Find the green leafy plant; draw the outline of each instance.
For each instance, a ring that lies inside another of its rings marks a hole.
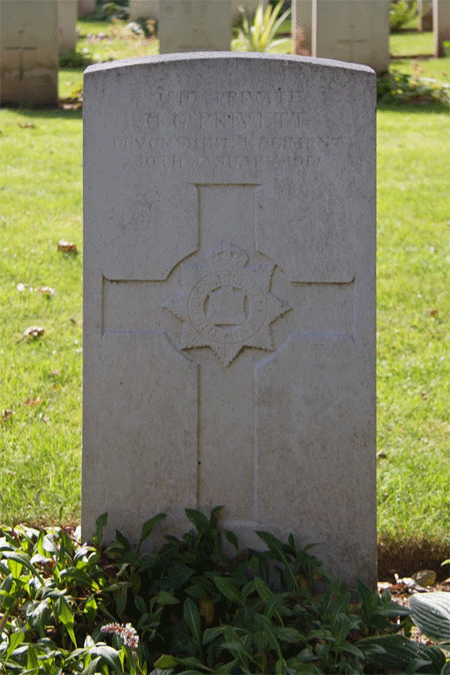
[[[98,517],[92,545],[81,544],[71,533],[59,527],[42,530],[20,527],[0,532],[0,666],[5,672],[58,675],[65,673],[143,675],[150,669],[154,675],[254,674],[309,674],[415,672],[441,673],[446,658],[439,646],[426,647],[407,638],[411,627],[410,610],[394,603],[386,590],[380,597],[359,581],[356,591],[325,573],[319,560],[306,548],[299,548],[291,534],[286,544],[267,532],[256,532],[267,549],[239,551],[235,534],[219,529],[220,507],[214,508],[209,517],[193,509],[186,509],[186,517],[194,527],[180,538],[168,534],[161,548],[144,554],[141,547],[166,515],[158,514],[145,523],[137,547],[133,548],[123,534],[117,531],[115,541],[105,547],[102,538],[108,515]],[[224,555],[223,541],[237,550],[235,556]]]
[[[434,102],[440,102],[448,105],[450,98],[450,88],[442,84],[432,80],[427,80],[419,78],[406,74],[395,71],[381,75],[377,79],[377,98],[379,103],[420,103],[424,104]]]
[[[450,648],[450,594],[445,592],[435,592],[428,594],[415,594],[410,598],[411,617],[413,621],[422,633],[447,650]]]
[[[283,6],[283,1],[281,0],[276,6],[268,5],[265,11],[261,2],[258,6],[251,24],[244,12],[242,18],[242,27],[238,29],[238,36],[233,42],[232,48],[237,50],[248,51],[268,52],[272,50],[276,47],[280,47],[288,44],[290,38],[285,38],[275,39],[276,34],[283,22],[287,19],[291,12],[290,8],[284,12],[279,16]]]
[[[399,31],[407,24],[417,17],[418,13],[417,1],[405,0],[392,0],[390,6],[390,15],[389,19],[390,23],[390,28],[392,32]]]
[[[103,20],[105,19],[110,20],[114,18],[119,19],[127,19],[129,16],[129,10],[128,3],[124,0],[114,0],[107,2],[103,2],[98,3],[98,6],[94,15],[95,18],[99,20]]]
[[[59,57],[59,65],[62,67],[69,67],[73,68],[78,67],[85,67],[93,63],[95,59],[91,53],[88,48],[84,48],[79,51],[71,50],[63,52]]]

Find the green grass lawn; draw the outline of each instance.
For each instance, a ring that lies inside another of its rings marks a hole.
[[[1,265],[0,274],[0,522],[67,522],[79,519],[81,440],[81,286],[82,276],[81,111],[65,110],[41,111],[1,109],[0,114],[0,188],[2,199],[0,238]],[[380,108],[378,117],[378,489],[380,537],[389,540],[450,540],[450,473],[448,408],[450,371],[448,342],[449,328],[449,270],[448,245],[450,236],[449,117],[443,106],[398,106]],[[82,69],[65,68],[60,70],[61,95],[68,96],[81,83]],[[61,238],[77,244],[79,254],[75,256],[55,250]],[[29,326],[41,326],[45,332],[41,337],[20,339]],[[56,292],[48,298],[35,289],[40,286],[50,286]],[[85,36],[95,33],[88,22],[81,23]],[[448,68],[448,59],[434,59],[437,68]],[[138,41],[125,42],[127,50],[134,50]],[[109,27],[96,22],[97,34]],[[121,51],[114,40],[109,47]],[[140,48],[156,45],[147,41]]]

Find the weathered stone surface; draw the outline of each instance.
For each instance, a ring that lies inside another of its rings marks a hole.
[[[161,54],[176,52],[203,51],[229,50],[231,42],[231,0],[182,0],[159,0],[159,18],[158,27],[159,49]]]
[[[224,505],[227,526],[238,533],[243,544],[262,545],[252,532],[261,528],[283,537],[292,531],[302,544],[312,543],[329,568],[349,581],[359,577],[373,585],[376,577],[375,460],[375,76],[369,68],[291,56],[219,53],[160,56],[88,67],[84,76],[84,224],[84,432],[82,521],[83,537],[90,537],[100,513],[109,512],[108,539],[117,529],[136,542],[143,522],[157,512],[166,511],[170,528],[184,528],[183,509]]]
[[[377,72],[382,72],[388,70],[389,60],[389,0],[312,0],[312,19],[311,39],[313,56],[363,64],[371,67]],[[303,0],[296,0],[301,4]]]
[[[0,86],[1,104],[46,106],[57,104],[58,46],[58,0],[1,0],[0,5],[1,47]]]
[[[435,55],[439,57],[446,55],[446,50],[444,44],[444,42],[450,41],[450,0],[433,0],[433,26],[435,50]]]

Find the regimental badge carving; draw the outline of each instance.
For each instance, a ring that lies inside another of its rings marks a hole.
[[[270,324],[292,308],[286,303],[280,300],[270,292],[272,278],[275,264],[247,266],[248,256],[244,250],[237,246],[227,242],[210,251],[205,257],[205,265],[181,263],[184,290],[162,305],[183,322],[179,347],[181,349],[208,347],[215,353],[223,365],[227,367],[244,347],[274,350]]]

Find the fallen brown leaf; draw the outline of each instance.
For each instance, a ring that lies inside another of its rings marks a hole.
[[[53,288],[46,286],[39,286],[36,288],[36,292],[37,291],[43,295],[52,296],[53,296],[55,292]]]
[[[12,410],[8,409],[6,409],[1,412],[0,417],[3,423],[4,423],[9,419],[11,418],[13,414]]]
[[[29,123],[18,123],[18,126],[21,128],[36,128],[36,125],[28,122]]]
[[[44,402],[44,401],[45,400],[40,397],[36,397],[38,398],[27,398],[23,405],[27,407],[34,407]]]

